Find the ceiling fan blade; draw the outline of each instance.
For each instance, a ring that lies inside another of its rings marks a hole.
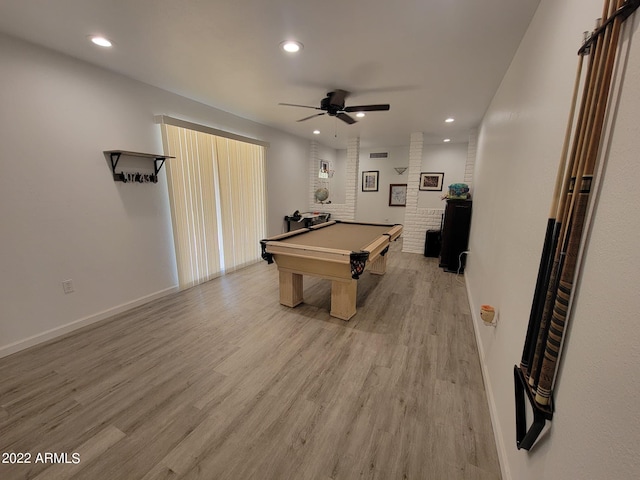
[[[318,110],[320,110],[320,108],[311,106],[294,104],[286,103],[280,103],[277,105],[285,106],[289,106],[306,108],[310,108]]]
[[[386,111],[390,110],[390,104],[378,104],[376,105],[349,106],[343,109],[346,112],[355,112],[376,111]]]
[[[336,117],[345,122],[349,124],[353,124],[357,122],[355,119],[345,113],[338,113],[337,112]]]
[[[337,106],[341,109],[344,105],[345,99],[349,94],[349,92],[339,89],[337,89],[329,93],[330,99],[330,105]]]
[[[318,113],[313,115],[297,120],[297,122],[300,122],[308,120],[315,117],[325,115],[325,113]]]

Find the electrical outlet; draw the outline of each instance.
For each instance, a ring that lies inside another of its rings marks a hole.
[[[65,294],[69,294],[75,292],[73,282],[71,279],[69,279],[62,282],[63,289]]]

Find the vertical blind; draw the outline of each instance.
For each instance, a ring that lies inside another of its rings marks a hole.
[[[177,157],[166,163],[167,179],[176,253],[179,287],[183,289],[205,282],[222,274],[258,261],[260,257],[259,240],[266,237],[265,147],[172,125],[161,124],[164,148],[169,155]]]

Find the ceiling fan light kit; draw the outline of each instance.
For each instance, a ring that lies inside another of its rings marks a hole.
[[[328,92],[326,97],[321,100],[320,107],[316,107],[304,105],[285,103],[281,103],[278,105],[308,108],[322,111],[322,113],[318,113],[296,120],[299,122],[305,121],[315,117],[325,115],[334,116],[346,123],[351,125],[358,121],[347,113],[358,112],[358,113],[374,111],[386,111],[390,110],[390,104],[378,104],[354,106],[345,106],[345,100],[349,92],[336,88],[333,92]]]

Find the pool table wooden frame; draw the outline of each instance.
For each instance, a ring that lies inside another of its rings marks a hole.
[[[268,238],[261,241],[263,259],[269,263],[276,262],[279,272],[279,281],[280,303],[292,308],[303,302],[303,275],[309,275],[331,280],[331,308],[330,315],[347,321],[356,313],[357,279],[367,269],[373,274],[381,275],[386,272],[386,256],[390,243],[398,238],[402,232],[402,225],[397,224],[393,225],[338,221],[332,221],[309,228],[302,229]],[[341,238],[339,242],[331,241],[332,227]],[[335,243],[340,243],[343,248],[335,248]],[[350,243],[350,248],[344,247]]]

